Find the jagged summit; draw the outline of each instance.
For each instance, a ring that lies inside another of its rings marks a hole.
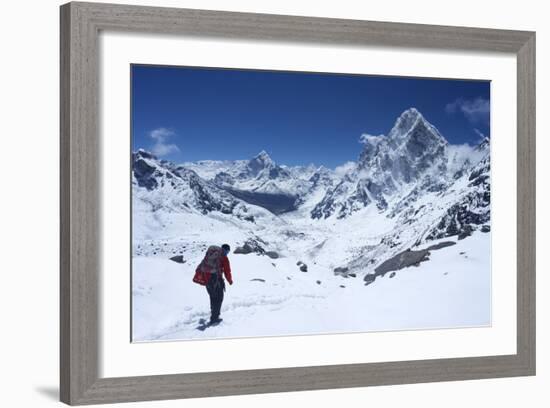
[[[260,172],[265,169],[269,169],[275,167],[275,162],[271,158],[268,153],[264,150],[263,150],[251,159],[249,161],[247,165],[248,169],[254,174],[258,174]]]
[[[419,122],[424,120],[424,118],[420,112],[415,108],[411,107],[403,112],[397,119],[394,125],[387,136],[391,139],[397,139],[405,137],[415,125]]]
[[[254,158],[258,159],[267,160],[271,160],[271,158],[268,153],[264,150],[263,150],[259,152]]]
[[[362,135],[363,150],[359,156],[358,167],[362,170],[368,170],[371,175],[378,174],[375,178],[380,179],[384,173],[391,175],[391,179],[408,183],[416,179],[426,169],[444,158],[446,147],[448,143],[435,127],[426,120],[416,108],[409,108],[400,115],[388,135],[373,136],[366,134]]]
[[[142,148],[139,148],[138,150],[134,152],[135,157],[139,158],[143,158],[148,159],[158,160],[157,156],[156,156],[149,151],[146,150]]]
[[[447,143],[446,139],[442,136],[438,130],[428,121],[424,117],[416,108],[412,107],[403,112],[398,118],[389,133],[388,138],[395,142],[398,145],[411,137],[415,136],[418,137],[419,135],[431,138],[441,143]]]
[[[490,145],[490,138],[486,136],[478,143],[478,145],[474,148],[478,151],[484,151],[489,149]]]

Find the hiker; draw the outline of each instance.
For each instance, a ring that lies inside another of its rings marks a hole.
[[[225,286],[224,275],[231,286],[233,283],[228,255],[230,251],[230,246],[224,243],[221,247],[215,246],[210,246],[207,251],[205,257],[197,268],[195,276],[193,280],[197,283],[205,285],[210,298],[211,315],[209,325],[221,323],[220,312],[224,296]]]

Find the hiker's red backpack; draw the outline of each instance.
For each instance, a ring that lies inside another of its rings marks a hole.
[[[203,259],[196,269],[195,274],[192,281],[203,286],[207,284],[210,278],[211,274],[221,273],[222,269],[221,264],[223,253],[222,247],[216,246],[210,246],[207,250],[205,255]]]

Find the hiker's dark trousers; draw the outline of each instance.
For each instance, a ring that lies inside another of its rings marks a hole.
[[[210,298],[211,316],[211,320],[215,320],[219,318],[224,295],[225,285],[223,278],[221,278],[219,274],[212,274],[206,286]]]

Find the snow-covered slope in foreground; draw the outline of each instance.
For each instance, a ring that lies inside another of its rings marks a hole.
[[[470,238],[462,240],[448,238],[438,241],[432,241],[430,245],[443,241],[457,242],[453,246],[431,251],[430,260],[398,271],[392,278],[390,273],[377,278],[376,283],[368,286],[359,278],[335,276],[329,269],[313,264],[308,265],[308,272],[300,272],[293,257],[274,259],[264,256],[231,254],[230,258],[235,272],[235,284],[227,287],[222,311],[223,323],[203,331],[197,330],[200,318],[209,318],[209,301],[205,288],[191,282],[196,262],[179,264],[163,258],[133,257],[133,313],[134,341],[313,334],[416,329],[471,327],[489,325],[491,321],[490,295],[491,281],[489,260],[490,234],[475,232]]]

